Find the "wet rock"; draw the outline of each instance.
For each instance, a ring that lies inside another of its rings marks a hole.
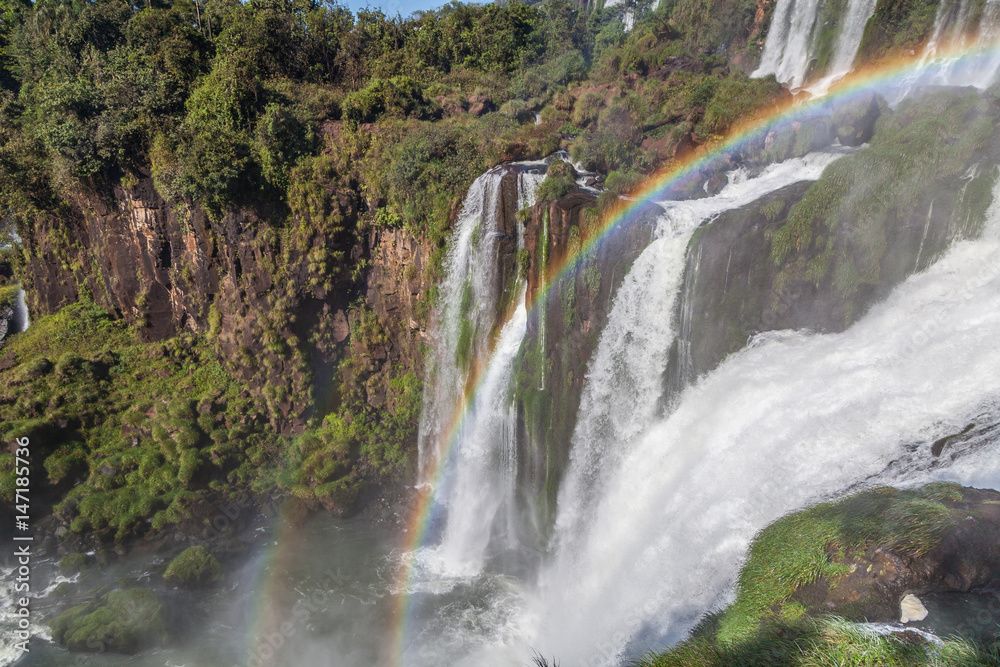
[[[59,569],[62,574],[66,576],[71,576],[81,572],[93,565],[94,559],[86,553],[71,553],[62,557],[59,562]]]
[[[888,527],[888,538],[863,550],[831,556],[831,561],[843,566],[845,574],[838,577],[822,577],[813,584],[800,587],[792,597],[814,613],[833,613],[851,620],[876,622],[919,621],[927,617],[927,610],[918,596],[994,587],[1000,584],[1000,492],[962,487],[951,484],[933,484],[920,490],[927,498],[894,506],[889,515],[872,516],[870,520]]]
[[[188,587],[194,587],[216,582],[221,579],[222,573],[221,565],[217,558],[204,546],[197,545],[187,548],[171,561],[163,575],[164,580]]]
[[[109,652],[133,654],[141,650],[165,644],[170,639],[160,600],[152,590],[142,588],[111,591],[98,603],[89,603],[73,607],[49,621],[53,640],[74,652]]]
[[[840,143],[846,146],[858,146],[868,142],[873,136],[876,123],[884,108],[888,108],[885,100],[875,93],[867,93],[834,109],[831,119]]]

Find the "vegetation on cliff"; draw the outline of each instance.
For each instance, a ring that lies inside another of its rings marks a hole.
[[[10,259],[28,294],[35,325],[2,351],[6,394],[0,402],[0,436],[32,436],[53,505],[74,530],[122,539],[184,519],[197,504],[238,491],[294,495],[310,505],[342,510],[352,504],[365,479],[383,479],[412,470],[423,366],[411,329],[426,326],[445,237],[461,195],[478,174],[505,159],[540,157],[564,147],[587,167],[610,173],[611,192],[627,192],[648,171],[725,132],[729,125],[764,109],[784,93],[773,79],[754,81],[712,49],[719,40],[733,40],[734,55],[756,29],[755,3],[736,0],[709,27],[689,3],[641,3],[633,31],[624,30],[621,7],[584,11],[563,0],[537,6],[452,4],[404,19],[369,10],[353,15],[340,5],[280,0],[245,5],[123,2],[6,2],[0,35],[0,199],[7,238],[21,237]],[[409,322],[372,301],[368,285],[377,240],[391,233],[416,238],[437,254],[421,267],[405,267],[401,289],[418,291]],[[570,173],[552,179],[551,197],[572,188]],[[135,232],[133,218],[150,227],[145,241],[121,238]],[[10,497],[13,461],[3,460],[3,490]]]
[[[227,373],[204,335],[183,335],[161,343],[144,343],[135,330],[86,301],[34,321],[30,330],[11,338],[0,351],[0,439],[30,438],[35,460],[45,464],[37,470],[38,497],[55,503],[55,511],[76,532],[121,540],[189,518],[194,507],[246,489],[269,495],[291,493],[334,509],[345,510],[359,489],[359,465],[387,467],[400,462],[400,449],[410,436],[419,412],[419,385],[410,373],[395,381],[397,391],[383,419],[359,406],[331,414],[322,424],[297,436],[275,435],[243,382]],[[13,505],[16,486],[12,453],[0,454],[0,500]]]

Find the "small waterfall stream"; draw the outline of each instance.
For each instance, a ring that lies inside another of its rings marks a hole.
[[[29,314],[25,300],[25,294],[23,290],[18,290],[14,308],[13,331],[20,332],[26,331],[30,325],[30,319]]]
[[[820,91],[850,71],[862,39],[865,25],[875,10],[875,0],[849,0],[842,14],[836,17],[824,17],[827,0],[778,0],[771,22],[760,63],[753,75],[757,77],[774,74],[779,81],[794,89],[804,87],[811,79],[817,82],[813,85]],[[822,71],[811,71],[822,55],[828,60]],[[833,29],[824,26],[824,19],[835,22],[835,38],[825,31]]]
[[[502,292],[497,258],[499,238],[503,235],[503,168],[494,169],[477,179],[466,196],[446,265],[447,276],[442,286],[438,326],[440,344],[436,348],[432,387],[421,423],[421,469],[426,473],[439,457],[449,457],[437,497],[447,516],[440,543],[423,554],[423,566],[445,577],[469,577],[482,570],[491,538],[497,530],[505,534],[508,549],[516,547],[513,508],[517,466],[516,413],[510,387],[513,364],[528,327],[524,286],[519,284],[513,313],[501,329],[494,348],[490,336],[500,316],[496,296]],[[519,210],[534,204],[534,192],[544,178],[545,163],[518,164],[513,198]],[[471,373],[455,350],[471,348],[471,359],[486,360],[484,377],[471,380],[478,385],[469,405],[465,390]],[[452,433],[455,410],[465,411],[456,433]],[[516,224],[517,248],[523,247],[521,224]]]

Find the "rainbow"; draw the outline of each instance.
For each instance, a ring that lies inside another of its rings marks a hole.
[[[770,131],[814,116],[828,105],[847,103],[871,92],[900,87],[917,75],[931,72],[945,64],[950,68],[974,68],[985,61],[1000,62],[1000,43],[979,44],[938,49],[933,62],[928,64],[912,57],[892,59],[857,70],[831,85],[824,95],[802,100],[793,98],[761,112],[755,117],[733,129],[728,136],[705,146],[686,158],[673,161],[651,176],[625,200],[606,214],[576,251],[552,263],[530,306],[531,314],[543,307],[553,287],[576,271],[580,259],[596,248],[613,232],[651,202],[664,199],[667,192],[690,183],[706,172],[715,171],[729,162],[729,158],[755,143],[762,141]],[[457,405],[436,460],[429,468],[419,488],[417,501],[406,525],[406,551],[412,554],[427,543],[428,530],[436,518],[435,490],[446,471],[469,413]],[[405,650],[411,611],[411,595],[415,566],[413,557],[403,559],[397,578],[395,602],[385,655],[387,666],[405,665]],[[462,406],[472,405],[488,366],[472,369]]]

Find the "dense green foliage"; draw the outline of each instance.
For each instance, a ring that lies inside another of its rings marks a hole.
[[[44,0],[29,6],[6,5],[3,37],[12,74],[0,98],[8,160],[0,159],[0,201],[18,215],[39,209],[53,211],[77,189],[111,184],[151,168],[161,194],[174,203],[195,202],[218,214],[256,199],[286,199],[294,164],[323,150],[346,153],[336,164],[340,177],[361,176],[369,208],[388,205],[397,219],[424,231],[445,225],[450,202],[484,168],[514,153],[551,153],[572,110],[579,150],[609,169],[653,162],[638,149],[650,119],[661,135],[683,119],[663,123],[693,104],[707,104],[705,136],[721,133],[734,120],[755,110],[776,91],[741,79],[740,90],[726,90],[727,65],[714,57],[665,81],[629,82],[639,89],[621,98],[573,88],[579,81],[614,82],[631,73],[647,74],[675,56],[700,59],[707,35],[686,6],[668,4],[654,12],[640,2],[638,24],[630,34],[622,31],[621,8],[584,12],[565,0],[553,0],[540,6],[452,4],[402,20],[371,10],[354,15],[335,4],[282,0],[246,5],[163,3],[138,7],[121,0],[64,3]],[[737,14],[716,20],[726,24],[715,43],[747,32],[749,17]],[[688,89],[713,90],[716,77],[723,81],[719,94],[691,98]],[[322,123],[342,120],[348,135],[326,133]],[[485,111],[502,106],[501,112],[464,114],[483,99]],[[533,127],[529,110],[543,111],[544,127]],[[379,123],[379,130],[358,129],[358,124]]]
[[[374,231],[399,228],[429,240],[439,253],[425,272],[433,283],[455,206],[474,177],[503,160],[543,156],[566,147],[589,168],[609,172],[609,191],[623,195],[670,157],[673,144],[713,141],[734,123],[761,112],[782,93],[773,80],[752,81],[718,55],[708,55],[708,42],[747,35],[753,2],[714,20],[711,34],[684,3],[638,3],[634,30],[622,29],[623,7],[583,10],[566,0],[535,4],[451,4],[406,18],[304,0],[216,3],[39,0],[32,4],[7,1],[0,16],[0,204],[26,243],[10,256],[16,272],[53,261],[82,296],[111,309],[121,302],[92,291],[114,280],[72,223],[94,213],[86,207],[118,198],[149,176],[183,228],[195,213],[206,212],[212,236],[224,233],[222,222],[231,213],[250,210],[249,248],[267,272],[270,285],[257,311],[233,325],[234,302],[203,303],[193,332],[158,344],[141,343],[146,294],[134,295],[133,330],[87,300],[38,321],[4,350],[0,437],[31,436],[40,443],[48,494],[74,530],[120,539],[183,520],[212,497],[246,489],[262,494],[289,493],[310,504],[342,509],[354,500],[364,478],[410,470],[422,387],[412,360],[379,377],[384,405],[371,405],[357,379],[368,382],[366,356],[389,343],[359,288],[368,262],[353,252]],[[303,300],[339,293],[355,304],[351,346],[326,393],[313,386],[313,352],[329,332],[301,332],[296,309]],[[262,350],[222,342],[226,324],[248,329]],[[574,187],[571,172],[554,174],[542,194],[556,198]],[[182,292],[198,282],[190,266],[175,266],[170,277]],[[0,459],[3,499],[11,499],[13,460]],[[302,418],[290,434],[276,435],[292,419]],[[421,313],[426,318],[432,295],[423,296]],[[136,267],[140,287],[151,278]]]
[[[142,343],[137,332],[90,303],[77,303],[33,322],[29,330],[11,338],[1,351],[5,369],[0,372],[0,438],[9,442],[18,437],[31,438],[39,496],[60,500],[55,512],[70,521],[73,530],[121,540],[186,519],[200,505],[247,489],[269,495],[291,493],[317,501],[349,503],[361,482],[357,466],[387,471],[405,462],[404,444],[410,440],[419,414],[420,384],[412,374],[399,374],[389,411],[382,417],[357,401],[347,401],[341,411],[318,428],[294,438],[273,434],[261,406],[249,398],[244,384],[228,375],[205,336],[184,336],[161,343]],[[13,504],[15,485],[13,454],[0,454],[0,500]]]

